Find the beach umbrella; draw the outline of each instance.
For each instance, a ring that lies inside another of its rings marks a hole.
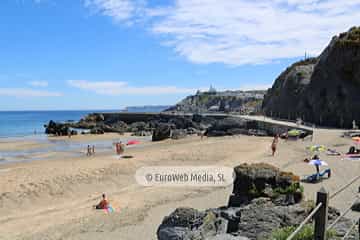
[[[321,152],[326,150],[326,147],[322,145],[312,145],[314,146],[309,146],[308,149],[312,152]]]
[[[312,160],[308,163],[309,165],[322,166],[327,166],[328,164],[326,162],[319,159],[315,159],[313,160]]]
[[[127,143],[127,145],[133,145],[140,144],[140,141],[136,140],[129,140]]]

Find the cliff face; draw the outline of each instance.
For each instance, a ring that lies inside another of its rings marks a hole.
[[[328,46],[318,58],[309,59],[305,61],[297,62],[283,72],[276,80],[273,86],[265,96],[262,107],[265,114],[269,116],[284,118],[294,120],[299,117],[308,122],[312,122],[319,125],[335,127],[351,127],[353,120],[360,121],[360,28],[352,28],[347,32],[333,38]]]
[[[222,92],[206,92],[198,93],[195,95],[189,96],[184,99],[180,102],[174,106],[165,111],[180,112],[193,113],[204,112],[236,112],[246,114],[257,112],[261,109],[261,105],[262,101],[265,91],[226,91]]]

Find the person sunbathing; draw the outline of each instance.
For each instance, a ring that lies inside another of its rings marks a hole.
[[[105,194],[102,194],[102,199],[99,204],[94,207],[97,209],[107,209],[109,206],[109,202],[107,201],[106,196]]]

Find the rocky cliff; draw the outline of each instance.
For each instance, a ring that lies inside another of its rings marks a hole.
[[[319,57],[309,59],[295,63],[287,69],[276,79],[274,84],[265,96],[262,106],[263,112],[268,116],[277,117],[294,120],[300,118],[305,121],[314,123],[318,125],[336,127],[352,127],[352,120],[360,121],[360,31],[360,27],[355,27],[346,32],[334,37],[326,48]]]
[[[197,94],[189,96],[184,99],[180,102],[174,106],[165,111],[172,112],[198,113],[215,112],[236,112],[244,114],[249,114],[258,112],[261,108],[261,104],[265,93],[265,91],[234,91],[212,92],[198,92]]]

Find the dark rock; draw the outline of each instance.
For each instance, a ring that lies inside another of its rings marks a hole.
[[[181,116],[177,116],[172,118],[167,122],[174,125],[176,129],[196,128],[198,128],[198,125],[190,119],[187,117]]]
[[[152,132],[146,131],[138,131],[134,132],[130,135],[135,136],[151,136],[152,134]]]
[[[259,164],[242,164],[234,168],[236,177],[234,182],[233,191],[233,195],[229,200],[229,206],[233,206],[235,207],[250,202],[252,199],[260,197],[268,197],[282,205],[290,205],[301,201],[302,195],[299,181],[299,177],[290,173],[281,171],[277,168],[268,164],[261,163]]]
[[[174,139],[181,139],[186,137],[187,135],[187,130],[183,129],[174,129],[176,130],[172,130],[171,133],[171,138]]]
[[[58,136],[66,136],[70,133],[71,134],[77,134],[76,131],[71,131],[69,125],[67,124],[61,123],[57,123],[51,120],[50,120],[48,124],[44,126],[45,128],[45,132],[46,134],[50,134]]]
[[[170,124],[160,123],[162,124],[158,124],[158,125],[154,130],[152,136],[152,141],[159,141],[164,140],[171,137],[171,126]]]
[[[237,208],[224,208],[211,209],[201,212],[191,209],[178,209],[168,217],[165,217],[158,229],[157,235],[159,240],[176,239],[183,239],[185,240],[196,239],[202,240],[209,239],[266,239],[271,233],[275,229],[282,227],[297,225],[306,217],[310,210],[301,204],[297,204],[289,206],[278,206],[269,199],[265,198],[260,198],[252,200],[249,205]],[[192,223],[197,220],[199,224],[197,227],[192,227]]]
[[[195,128],[189,127],[191,128],[188,128],[187,127],[186,132],[188,135],[192,135],[201,133],[201,131]]]
[[[248,165],[244,164],[234,168],[238,178],[234,185],[234,193],[242,193],[237,195],[237,197],[246,197],[247,203],[239,202],[238,206],[222,207],[201,211],[191,208],[178,208],[167,217],[165,217],[158,229],[157,234],[159,240],[166,240],[170,239],[179,240],[231,240],[242,239],[259,240],[268,239],[272,232],[277,229],[292,226],[298,226],[309,214],[313,209],[315,205],[311,202],[300,202],[296,200],[296,194],[294,194],[285,187],[293,186],[294,183],[298,183],[298,177],[290,173],[282,172],[270,165],[264,164],[260,164]],[[337,237],[343,237],[352,224],[352,221],[343,217],[333,228],[336,232]],[[328,212],[329,225],[340,216],[340,212],[335,208],[329,207]],[[355,239],[356,233],[351,233],[348,239]],[[261,196],[253,197],[257,190]],[[279,192],[279,188],[285,191],[286,195]],[[251,191],[247,187],[252,184]],[[311,225],[314,220],[310,220]],[[291,200],[287,199],[289,196]]]
[[[354,211],[360,212],[360,200],[357,200],[352,206],[351,208],[353,212]]]
[[[90,134],[104,134],[105,133],[103,129],[101,128],[94,127],[96,128],[92,128],[90,131]]]
[[[303,121],[314,123],[317,125],[336,127],[352,128],[354,119],[357,124],[360,120],[360,97],[359,93],[360,89],[360,28],[352,28],[347,32],[333,38],[327,48],[323,51],[319,57],[297,62],[283,72],[276,80],[272,87],[265,96],[262,107],[265,114],[269,116],[295,120],[300,117]]]
[[[250,239],[266,239],[271,233],[275,229],[288,226],[292,226],[300,224],[305,217],[306,217],[308,213],[308,209],[304,208],[301,204],[299,204],[288,206],[278,206],[269,199],[264,199],[260,198],[258,199],[254,199],[250,204],[239,209],[241,217],[238,224],[238,228],[236,232],[239,235],[248,237]]]
[[[208,136],[218,136],[233,135],[238,132],[242,132],[243,131],[239,129],[246,129],[247,124],[246,126],[247,121],[239,118],[227,118],[216,121],[212,126],[211,126],[207,129],[206,134]]]
[[[246,129],[236,128],[232,128],[230,129],[229,129],[225,132],[223,133],[226,135],[249,135],[249,131]],[[211,132],[210,135],[211,137]]]
[[[131,132],[148,131],[150,130],[149,126],[150,125],[144,122],[133,122],[135,123],[130,124],[128,128],[128,131]]]
[[[257,136],[265,136],[263,137],[267,136],[271,136],[270,135],[266,130],[256,129],[249,129],[248,133],[250,134],[248,135]]]

